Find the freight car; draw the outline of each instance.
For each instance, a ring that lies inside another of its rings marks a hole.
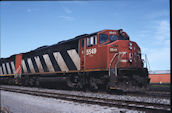
[[[150,72],[149,76],[150,80],[150,85],[149,90],[166,91],[170,91],[170,86],[171,80],[170,82],[171,78],[170,75],[170,71],[155,71],[154,73]]]
[[[73,89],[91,89],[95,90],[104,89],[117,89],[127,91],[146,89],[149,84],[148,71],[144,66],[143,61],[141,57],[141,51],[139,47],[136,42],[130,41],[129,37],[126,32],[121,29],[117,30],[104,30],[89,34],[84,34],[68,40],[59,42],[59,43],[49,46],[43,46],[29,52],[13,55],[8,58],[0,58],[0,68],[1,82],[11,84],[17,83],[23,85],[39,85],[41,80],[48,81],[64,81],[67,85],[69,87]]]

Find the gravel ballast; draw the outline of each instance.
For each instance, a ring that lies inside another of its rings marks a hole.
[[[11,113],[122,113],[137,113],[137,111],[125,109],[121,109],[114,107],[98,106],[100,105],[83,104],[70,101],[61,100],[59,99],[47,98],[36,96],[29,95],[25,94],[10,92],[1,90],[1,109],[5,111],[6,110],[10,112]]]

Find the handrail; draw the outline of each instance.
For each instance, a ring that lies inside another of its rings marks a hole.
[[[115,53],[112,59],[111,60],[111,61],[109,65],[109,77],[110,75],[110,70],[112,63],[113,62],[115,58],[119,53]]]
[[[148,68],[149,72],[150,70],[150,65],[146,54],[145,53],[145,58]]]
[[[142,58],[143,60],[143,62],[146,68],[148,68],[149,72],[150,70],[150,66],[147,55],[143,53],[141,54],[144,55],[144,58]]]
[[[117,77],[117,66],[119,63],[121,59],[121,57],[125,54],[127,53],[124,52],[120,52],[118,58],[118,59],[115,65],[115,74]],[[121,55],[122,55],[122,56],[121,56]]]
[[[109,77],[110,75],[110,71],[112,63],[117,55],[118,55],[118,59],[115,65],[115,76],[117,76],[117,65],[119,64],[120,60],[123,55],[127,53],[124,52],[118,52],[120,53],[115,53],[112,59],[111,60],[111,61],[109,65]],[[122,55],[122,56],[121,56],[121,55]]]

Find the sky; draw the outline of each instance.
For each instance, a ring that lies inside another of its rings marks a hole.
[[[122,29],[129,35],[131,40],[137,42],[141,49],[142,53],[147,55],[150,67],[150,70],[170,70],[170,13],[169,0],[111,0],[107,1],[43,1],[0,1],[0,18],[1,52],[1,58],[12,56],[11,55],[30,51],[35,49],[41,46],[54,44],[60,41],[69,39],[79,35],[87,33],[91,33],[102,30],[107,29],[113,29],[115,30]]]

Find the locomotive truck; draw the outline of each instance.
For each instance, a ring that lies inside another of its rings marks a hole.
[[[68,40],[62,41],[56,44],[49,46],[43,46],[29,52],[17,54],[11,56],[7,58],[0,58],[0,75],[1,83],[6,84],[34,85],[39,85],[41,81],[52,82],[50,81],[55,81],[55,83],[62,81],[65,82],[68,87],[74,89],[91,89],[95,90],[104,89],[116,89],[126,91],[144,90],[149,86],[148,69],[144,65],[143,60],[141,57],[141,50],[137,43],[130,40],[129,35],[121,29],[117,30],[104,30],[96,32],[89,34],[84,34]]]

